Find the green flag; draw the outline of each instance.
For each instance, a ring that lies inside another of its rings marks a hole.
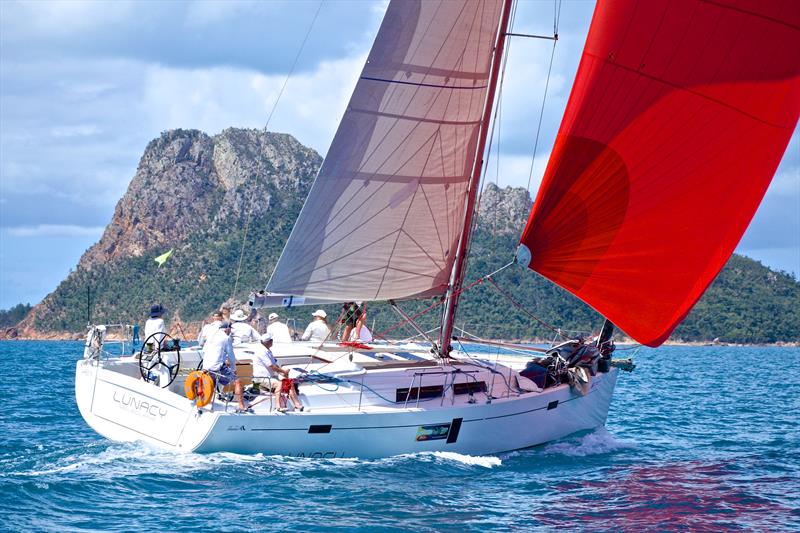
[[[155,258],[154,260],[158,263],[159,267],[163,265],[166,261],[172,254],[174,249],[170,249],[169,251]]]

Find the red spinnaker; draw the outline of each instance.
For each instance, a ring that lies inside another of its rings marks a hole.
[[[570,99],[539,191],[521,241],[531,252],[530,267],[582,299],[640,343],[659,346],[682,321],[730,257],[762,199],[794,131],[800,112],[800,3],[794,0],[674,0],[670,2],[615,0],[598,2]]]

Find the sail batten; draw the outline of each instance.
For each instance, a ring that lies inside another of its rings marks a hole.
[[[761,201],[795,128],[800,109],[800,11],[791,0],[748,1],[744,0],[678,0],[668,3],[609,0],[597,6],[568,105],[521,243],[530,251],[530,267],[582,299],[638,341],[655,346],[664,341],[687,314],[729,258]]]
[[[451,274],[470,175],[474,166],[489,79],[492,54],[498,30],[503,0],[473,0],[466,2],[404,0],[390,3],[380,29],[328,153],[267,288],[268,292],[334,301],[403,299],[443,294]]]

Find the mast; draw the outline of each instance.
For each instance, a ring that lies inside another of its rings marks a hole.
[[[504,0],[502,13],[497,35],[491,66],[490,81],[485,103],[474,164],[467,193],[467,200],[461,232],[448,288],[446,294],[442,322],[439,353],[441,357],[447,357],[451,350],[451,339],[460,291],[466,271],[466,258],[470,240],[473,217],[483,165],[483,158],[501,63],[505,46],[506,36],[510,15],[512,0]]]

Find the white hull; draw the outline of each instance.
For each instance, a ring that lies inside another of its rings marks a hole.
[[[371,458],[429,451],[449,451],[473,455],[490,454],[533,446],[604,425],[618,372],[615,368],[592,378],[589,393],[584,396],[576,395],[568,385],[494,399],[489,403],[477,394],[476,403],[454,402],[447,396],[429,403],[429,407],[409,402],[407,406],[380,407],[370,406],[339,410],[323,409],[304,412],[235,413],[233,407],[217,402],[199,411],[186,397],[166,389],[162,389],[113,369],[114,361],[81,360],[76,367],[76,398],[81,413],[89,425],[103,436],[116,441],[141,441],[179,451],[253,453],[307,457],[352,457]],[[422,426],[434,426],[440,429],[437,440],[418,440]]]

